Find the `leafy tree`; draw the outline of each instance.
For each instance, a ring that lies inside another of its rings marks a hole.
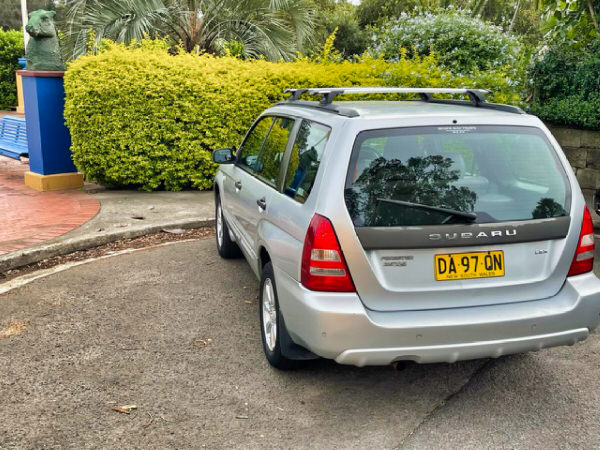
[[[600,37],[580,51],[574,51],[572,47],[556,43],[545,50],[536,60],[531,69],[530,76],[533,81],[533,96],[531,106],[532,112],[550,122],[583,128],[600,129],[600,62]]]
[[[519,35],[522,41],[537,47],[543,38],[542,23],[542,12],[539,7],[539,0],[481,0],[475,4],[474,8],[471,12],[471,17],[477,17],[501,27],[507,32]]]
[[[333,48],[339,52],[343,57],[348,58],[354,55],[360,55],[366,50],[368,42],[367,37],[367,32],[361,28],[358,22],[356,14],[356,6],[348,2],[348,0],[312,0],[314,9],[315,25],[313,47],[308,49],[308,54],[312,56],[320,52],[325,41],[335,30],[336,36]]]
[[[334,46],[343,56],[347,58],[356,55],[360,55],[365,52],[368,46],[368,39],[367,32],[360,27],[353,10],[339,10],[334,14],[327,28],[333,32],[334,29],[337,30]]]
[[[405,14],[411,15],[416,14],[437,13],[453,9],[460,10],[469,11],[472,17],[480,17],[485,9],[491,4],[499,2],[497,1],[491,2],[488,0],[362,0],[357,9],[357,17],[359,24],[363,27],[371,25],[378,25],[392,18],[398,18]]]
[[[20,0],[0,0],[0,27],[5,30],[15,29],[16,30],[22,29],[22,24]],[[28,0],[27,4],[29,12],[39,9],[51,10],[55,9],[55,3],[51,0]]]
[[[313,14],[309,0],[126,0],[67,0],[68,11],[65,30],[69,38],[68,44],[71,49],[71,58],[82,54],[92,31],[96,46],[105,38],[127,43],[149,36],[170,38],[174,43],[180,43],[185,51],[218,53],[229,41],[235,41],[243,46],[243,57],[263,56],[271,60],[290,59],[310,41],[314,23]]]
[[[356,11],[358,23],[362,27],[376,24],[383,20],[390,18],[400,17],[402,12],[409,12],[415,9],[417,5],[417,0],[362,0]]]
[[[504,26],[506,30],[520,36],[523,42],[533,47],[537,47],[544,38],[544,32],[542,28],[543,22],[543,18],[541,12],[538,7],[538,0],[519,0],[514,7],[514,11],[510,23],[495,22]]]
[[[448,219],[448,214],[424,212],[389,202],[383,202],[379,199],[397,200],[428,205],[434,205],[467,212],[473,211],[477,196],[475,192],[465,187],[458,187],[453,184],[459,179],[459,172],[451,168],[453,159],[439,155],[432,155],[424,157],[411,157],[404,161],[397,159],[376,158],[371,163],[345,192],[346,203],[354,223],[363,226],[394,226],[431,224],[433,219]],[[452,223],[448,220],[442,223]]]
[[[545,10],[547,21],[551,36],[553,40],[567,44],[577,48],[581,48],[600,36],[600,29],[598,16],[600,18],[600,1],[596,0],[541,0]]]
[[[565,211],[561,204],[557,203],[554,199],[550,198],[541,198],[538,202],[535,208],[532,213],[532,218],[536,219],[556,217],[560,216],[565,215]]]

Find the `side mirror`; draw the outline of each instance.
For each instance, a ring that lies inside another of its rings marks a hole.
[[[224,148],[213,151],[212,157],[214,162],[218,164],[231,164],[235,162],[235,148]]]
[[[594,209],[597,214],[600,215],[600,189],[596,189],[594,196],[593,202],[594,204]]]

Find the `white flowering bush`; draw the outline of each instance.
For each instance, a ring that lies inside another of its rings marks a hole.
[[[375,56],[383,55],[386,60],[397,61],[401,59],[403,47],[408,53],[408,57],[429,55],[433,50],[439,63],[456,73],[470,73],[476,70],[494,69],[508,66],[516,68],[520,65],[522,46],[517,38],[506,33],[500,27],[489,24],[479,19],[470,17],[459,11],[453,11],[445,13],[410,16],[404,14],[399,18],[391,20],[377,29],[373,29],[369,51]]]

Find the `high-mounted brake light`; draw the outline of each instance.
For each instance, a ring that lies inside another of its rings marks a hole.
[[[310,223],[306,233],[302,257],[301,274],[301,282],[306,288],[317,291],[348,292],[354,292],[355,288],[331,222],[325,217],[315,214]]]
[[[567,276],[572,276],[593,271],[594,255],[594,235],[592,218],[586,205],[584,209],[584,214],[577,248],[570,268]]]

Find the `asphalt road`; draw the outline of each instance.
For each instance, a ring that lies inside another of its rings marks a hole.
[[[0,335],[10,322],[26,324],[21,334],[0,340],[0,448],[441,448],[598,448],[600,341],[597,334],[573,347],[552,349],[530,354],[453,364],[413,365],[400,372],[388,367],[354,368],[320,360],[296,372],[279,372],[269,367],[262,354],[258,324],[257,283],[244,261],[222,261],[216,254],[213,238],[156,248],[102,260],[57,273],[0,296]],[[137,405],[129,416],[112,410],[114,406]]]

